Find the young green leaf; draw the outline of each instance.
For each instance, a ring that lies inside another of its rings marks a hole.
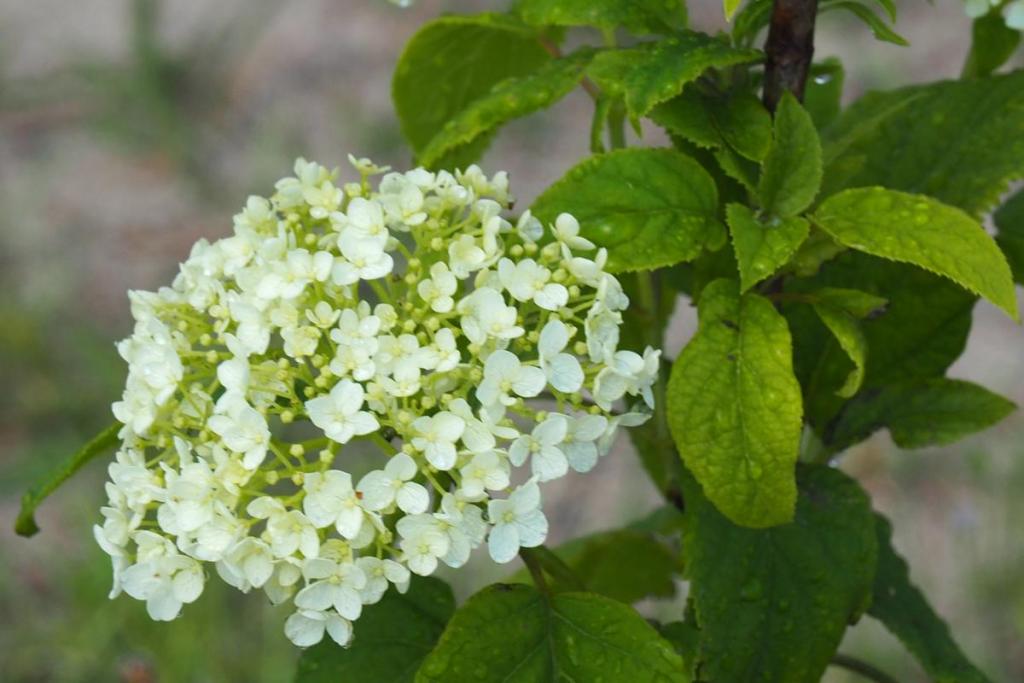
[[[834,287],[824,287],[813,292],[814,302],[824,304],[841,310],[856,318],[861,319],[884,313],[885,307],[888,303],[886,299],[860,290]]]
[[[303,652],[300,657],[294,683],[333,683],[337,681],[387,681],[395,683],[412,683],[417,669],[433,648],[455,610],[455,602],[450,586],[437,578],[413,576],[408,592],[401,594],[391,587],[378,604],[366,606],[359,619],[353,643],[344,649],[331,641],[325,641]]]
[[[825,0],[820,9],[821,13],[836,9],[846,10],[857,17],[871,29],[876,39],[901,46],[909,46],[909,42],[902,36],[897,33],[869,8],[855,0]]]
[[[895,443],[902,448],[912,449],[953,443],[964,437],[992,426],[1010,414],[1016,407],[1014,403],[982,387],[967,381],[944,378],[935,378],[891,385],[865,392],[846,405],[825,436],[825,440],[832,450],[842,450],[866,438],[879,429],[888,428]]]
[[[849,624],[860,616],[870,600],[877,548],[871,509],[867,495],[852,479],[830,467],[801,468],[799,476],[800,494],[793,523],[759,531],[736,526],[716,511],[692,484],[685,489],[687,509],[683,549],[700,638],[698,655],[701,680],[746,683],[781,681],[788,683],[818,683]]]
[[[591,157],[577,165],[538,198],[532,208],[533,213],[544,222],[552,222],[562,211],[574,214],[581,226],[581,234],[609,252],[608,268],[613,272],[653,269],[695,259],[706,247],[716,247],[724,241],[724,229],[717,219],[718,197],[714,181],[696,161],[674,150],[632,148]]]
[[[999,248],[978,223],[962,211],[925,196],[908,194],[876,187],[847,190],[831,197],[820,206],[813,216],[813,222],[843,245],[884,258],[913,264],[948,278],[997,305],[1015,320],[1019,320],[1012,276],[1005,258]]]
[[[811,117],[791,93],[785,92],[775,114],[773,142],[765,159],[758,190],[758,194],[763,207],[769,212],[784,217],[795,216],[810,206],[820,187],[822,176],[822,153],[818,135]]]
[[[427,23],[408,42],[397,64],[392,83],[392,96],[403,133],[417,155],[422,154],[428,145],[447,123],[472,103],[485,95],[503,79],[531,74],[551,59],[534,30],[504,15],[484,14],[475,16],[446,16]],[[477,135],[471,143],[435,163],[435,167],[463,167],[478,158],[489,142],[490,135]]]
[[[501,82],[480,98],[470,103],[450,120],[443,127],[422,150],[418,161],[427,166],[434,166],[449,153],[458,148],[471,143],[511,120],[550,106],[569,93],[579,82],[583,69],[593,57],[592,50],[582,50],[566,57],[546,63],[536,71],[525,76],[509,78]]]
[[[994,221],[998,229],[996,241],[1001,248],[1009,263],[1017,283],[1024,284],[1024,191],[1019,191],[994,213]]]
[[[23,495],[20,510],[15,523],[15,533],[24,536],[31,536],[38,532],[39,528],[34,518],[35,509],[64,482],[73,475],[90,460],[114,448],[118,443],[118,435],[123,425],[115,422],[102,431],[56,469],[51,472]]]
[[[751,209],[743,205],[733,203],[727,206],[727,219],[739,268],[741,291],[747,291],[756,284],[772,275],[789,260],[809,234],[809,225],[807,221],[798,217],[773,219],[766,223],[759,221]]]
[[[771,143],[771,117],[758,99],[748,92],[738,92],[726,97],[703,94],[694,87],[684,89],[681,95],[654,108],[650,113],[650,118],[671,133],[683,137],[703,148],[718,148],[728,146],[746,158],[755,161],[763,161]]]
[[[1001,66],[1013,55],[1020,43],[1021,37],[1020,32],[1007,26],[1001,11],[995,10],[974,20],[972,27],[972,39],[971,48],[961,76],[966,78],[988,76]]]
[[[677,0],[516,0],[514,10],[526,23],[536,26],[589,26],[613,31],[621,26],[634,33],[671,33],[686,26],[686,4]]]
[[[733,48],[726,42],[702,33],[687,31],[676,33],[673,37],[654,43],[646,43],[630,48],[605,51],[596,56],[586,73],[602,88],[611,93],[623,96],[629,115],[635,118],[644,116],[659,103],[664,102],[679,94],[686,84],[693,81],[710,68],[722,68],[757,61],[763,56],[758,50]]]
[[[531,586],[498,584],[486,588],[469,599],[455,614],[433,652],[426,658],[415,679],[417,683],[443,682],[448,683],[555,683],[561,681],[593,681],[610,678],[612,671],[616,679],[633,683],[682,683],[690,679],[684,673],[681,659],[672,646],[630,607],[612,599],[588,593],[560,593],[547,597]]]
[[[846,398],[852,397],[859,389],[863,380],[867,359],[868,346],[865,336],[858,321],[849,313],[837,307],[824,303],[815,303],[813,307],[819,318],[832,333],[845,353],[854,364],[854,369],[847,377],[842,386],[835,392],[840,396]]]
[[[730,22],[744,0],[723,0],[723,9],[726,20]]]
[[[991,209],[1005,192],[1009,182],[1024,175],[1024,70],[1003,75],[962,81],[949,81],[869,94],[847,109],[827,131],[826,158],[830,159],[823,197],[846,187],[877,185],[909,192],[927,194],[977,217]],[[857,160],[852,173],[837,174],[837,169]]]
[[[919,589],[911,583],[907,563],[893,548],[891,524],[884,517],[876,515],[875,523],[878,548],[878,566],[874,584],[873,598],[869,614],[882,622],[914,655],[931,678],[938,683],[991,683],[989,679],[968,660],[951,636],[948,626],[929,604]]]
[[[858,289],[889,301],[884,310],[861,323],[870,350],[863,385],[866,389],[904,381],[943,375],[963,351],[970,330],[975,297],[950,281],[913,266],[884,260],[854,251],[848,251],[823,266],[814,278],[789,279],[785,292],[820,298],[822,290],[829,288]],[[784,303],[783,310],[793,335],[795,370],[803,388],[808,422],[820,432],[835,416],[844,402],[833,393],[851,372],[851,363],[830,332],[804,302]],[[851,303],[833,302],[853,313]],[[866,300],[864,308],[874,304]]]
[[[791,521],[796,497],[794,470],[800,440],[802,411],[800,387],[793,374],[791,337],[785,321],[768,300],[750,293],[741,296],[736,281],[718,280],[704,288],[699,301],[699,328],[674,365],[668,389],[668,420],[679,452],[713,504],[736,524],[753,527],[767,527]]]

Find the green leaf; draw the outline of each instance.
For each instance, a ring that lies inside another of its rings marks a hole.
[[[446,16],[427,23],[408,42],[397,64],[392,83],[392,95],[402,131],[417,155],[421,155],[435,136],[439,134],[447,123],[505,79],[533,73],[552,59],[542,46],[534,30],[504,15],[484,14],[473,16]],[[490,141],[490,135],[474,136],[472,143],[435,162],[434,167],[463,167],[477,159]]]
[[[668,421],[680,454],[716,507],[737,524],[754,527],[766,527],[791,521],[796,497],[794,470],[800,440],[802,409],[799,384],[793,374],[791,337],[785,321],[768,300],[750,293],[741,296],[735,281],[718,280],[706,286],[699,300],[699,329],[674,364],[668,391]]]
[[[782,266],[786,264],[809,234],[809,223],[801,218],[774,219],[766,223],[760,222],[749,207],[733,203],[727,206],[727,221],[732,238],[738,264],[742,291],[748,290],[759,282],[771,276]]]
[[[996,241],[1003,251],[1010,265],[1016,282],[1024,284],[1024,191],[1019,191],[994,213],[994,221],[998,229]]]
[[[846,187],[877,185],[908,192],[927,194],[979,217],[994,206],[1006,191],[1009,182],[1024,175],[1024,70],[1005,75],[961,81],[949,81],[866,95],[845,111],[826,134],[827,182],[823,197]],[[846,166],[844,174],[836,172]]]
[[[849,313],[837,307],[824,303],[815,303],[813,307],[819,318],[832,333],[845,353],[854,364],[854,369],[847,377],[842,386],[835,392],[840,396],[846,398],[852,397],[859,389],[862,383],[867,360],[867,341],[858,321]]]
[[[823,266],[814,278],[786,280],[786,293],[818,298],[824,288],[858,289],[889,301],[884,310],[861,322],[870,350],[863,384],[866,389],[914,379],[923,379],[942,375],[963,352],[970,328],[975,297],[946,279],[912,266],[884,260],[849,250]],[[794,367],[803,388],[808,421],[820,432],[835,417],[843,402],[833,391],[842,384],[852,369],[851,363],[830,332],[807,304],[787,302],[782,306],[794,339]],[[853,312],[847,303],[841,307]],[[865,309],[874,304],[865,301]]]
[[[817,210],[811,220],[840,243],[863,252],[889,259],[913,264],[950,279],[967,289],[990,300],[1015,320],[1019,320],[1012,276],[1006,258],[980,225],[964,212],[928,197],[878,188],[859,188],[845,191],[829,198]]]
[[[974,20],[972,26],[972,44],[963,72],[963,77],[982,77],[990,75],[1010,58],[1019,46],[1021,38],[1019,31],[1008,27],[1001,12],[997,9]]]
[[[840,114],[842,94],[845,77],[845,71],[840,61],[836,58],[829,58],[821,62],[812,65],[810,76],[805,87],[804,106],[819,130],[830,124]]]
[[[533,213],[543,222],[551,222],[562,212],[569,212],[579,220],[583,235],[609,252],[608,268],[612,272],[654,269],[694,259],[707,247],[717,247],[724,240],[724,230],[717,218],[718,196],[714,182],[705,170],[691,158],[669,149],[632,148],[591,157],[577,165],[538,198],[532,208]]]
[[[744,0],[723,0],[723,9],[726,20],[730,22]]]
[[[604,51],[596,56],[586,73],[604,90],[624,97],[628,113],[634,118],[644,116],[659,103],[667,101],[680,93],[686,84],[695,80],[710,68],[722,68],[757,61],[763,57],[761,51],[731,47],[727,42],[702,33],[687,31],[676,33],[673,37],[654,43],[644,43],[635,47]]]
[[[765,159],[758,192],[761,202],[765,209],[775,214],[786,217],[798,214],[810,206],[819,189],[822,176],[822,154],[819,139],[811,117],[790,92],[785,92],[775,113],[774,136],[771,147]]]
[[[392,586],[378,604],[366,606],[354,628],[354,639],[349,647],[343,648],[327,640],[303,652],[300,657],[294,683],[335,683],[339,681],[388,681],[394,683],[412,683],[419,666],[434,647],[455,610],[455,602],[450,586],[436,578],[414,576],[407,593],[401,595]]]
[[[686,27],[686,5],[678,0],[517,0],[513,8],[526,23],[536,26],[590,26],[602,29],[612,30],[622,27],[635,33],[668,33]]]
[[[435,649],[426,659],[416,677],[417,683],[443,682],[448,683],[541,683],[563,681],[619,680],[634,683],[687,681],[679,655],[647,622],[630,607],[609,598],[587,593],[559,593],[548,598],[531,586],[498,584],[486,588],[472,597],[456,612]]]
[[[842,288],[826,287],[813,292],[814,302],[824,304],[841,310],[858,319],[883,314],[888,301],[884,298],[859,290]]]
[[[17,534],[28,537],[37,533],[39,529],[34,518],[35,511],[42,501],[92,459],[112,449],[119,443],[118,435],[123,425],[115,422],[99,433],[78,451],[25,493],[22,498],[20,510],[15,523],[15,530]]]
[[[685,138],[697,145],[706,148],[730,147],[746,158],[756,161],[764,160],[771,142],[771,117],[760,101],[749,92],[743,91],[724,96],[707,95],[690,86],[679,96],[654,108],[650,113],[650,118],[671,133]]]
[[[831,0],[827,4],[823,4],[820,11],[824,13],[830,10],[837,9],[845,10],[853,14],[866,24],[872,31],[876,39],[901,46],[908,46],[909,42],[891,28],[869,8],[859,2],[851,0]]]
[[[895,384],[864,392],[844,407],[824,440],[836,451],[842,450],[866,438],[879,429],[888,428],[894,441],[899,447],[908,449],[950,444],[964,437],[992,426],[1014,411],[1016,407],[1014,403],[982,387],[967,381],[944,378],[936,378]]]
[[[906,646],[936,683],[991,683],[989,679],[968,660],[951,636],[948,626],[929,604],[919,589],[911,583],[907,563],[893,548],[891,523],[879,514],[875,522],[879,553],[873,600],[868,613],[879,620]]]
[[[746,683],[777,681],[789,683],[818,683],[849,623],[858,619],[870,600],[877,547],[869,498],[855,482],[839,471],[828,467],[802,468],[799,473],[800,494],[793,523],[758,531],[735,526],[713,508],[692,485],[686,489],[687,515],[684,549],[700,637],[699,653],[701,680]]]
[[[583,69],[593,57],[593,51],[584,49],[564,58],[545,63],[536,72],[520,77],[513,77],[502,81],[482,97],[472,102],[446,124],[423,149],[419,156],[419,161],[426,166],[433,166],[447,154],[458,148],[471,143],[511,120],[550,106],[570,92],[579,82]]]

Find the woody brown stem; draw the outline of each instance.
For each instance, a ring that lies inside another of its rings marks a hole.
[[[805,86],[814,52],[814,30],[818,0],[774,0],[769,34],[765,46],[766,55],[763,100],[766,107],[773,112],[784,93],[789,90],[798,100],[803,100]]]

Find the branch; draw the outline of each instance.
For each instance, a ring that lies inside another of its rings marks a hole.
[[[878,683],[898,683],[896,680],[884,672],[869,664],[860,660],[846,655],[835,654],[830,663],[835,666],[854,672],[865,678]]]
[[[818,0],[774,0],[770,27],[765,49],[766,55],[763,100],[766,107],[773,113],[784,92],[789,91],[799,100],[803,100],[804,90],[814,52],[814,31]]]

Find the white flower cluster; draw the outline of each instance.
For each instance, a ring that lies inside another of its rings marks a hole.
[[[998,9],[1002,14],[1007,27],[1017,30],[1024,30],[1024,0],[1014,0],[1008,3],[1003,0],[965,0],[965,11],[968,17],[978,18]]]
[[[338,187],[335,172],[301,159],[269,200],[253,196],[234,220],[234,235],[216,242],[198,241],[170,288],[130,294],[136,329],[118,348],[130,369],[124,396],[112,409],[123,426],[123,444],[109,468],[108,503],[94,535],[114,563],[114,589],[145,601],[153,619],[171,620],[204,590],[204,562],[212,563],[222,579],[244,592],[261,588],[274,603],[291,601],[296,609],[285,624],[286,635],[300,647],[317,643],[326,633],[340,644],[348,643],[363,606],[378,601],[391,584],[404,591],[412,573],[430,575],[440,562],[458,568],[485,540],[495,562],[509,562],[521,548],[540,545],[548,532],[538,483],[590,469],[608,449],[618,427],[640,424],[649,416],[660,351],[618,351],[619,326],[628,301],[617,279],[603,271],[606,254],[580,235],[578,222],[564,214],[547,230],[526,211],[514,224],[500,215],[512,202],[504,172],[488,179],[476,166],[455,174],[417,169],[400,175],[350,157],[362,180]],[[368,180],[384,172],[376,192]]]

